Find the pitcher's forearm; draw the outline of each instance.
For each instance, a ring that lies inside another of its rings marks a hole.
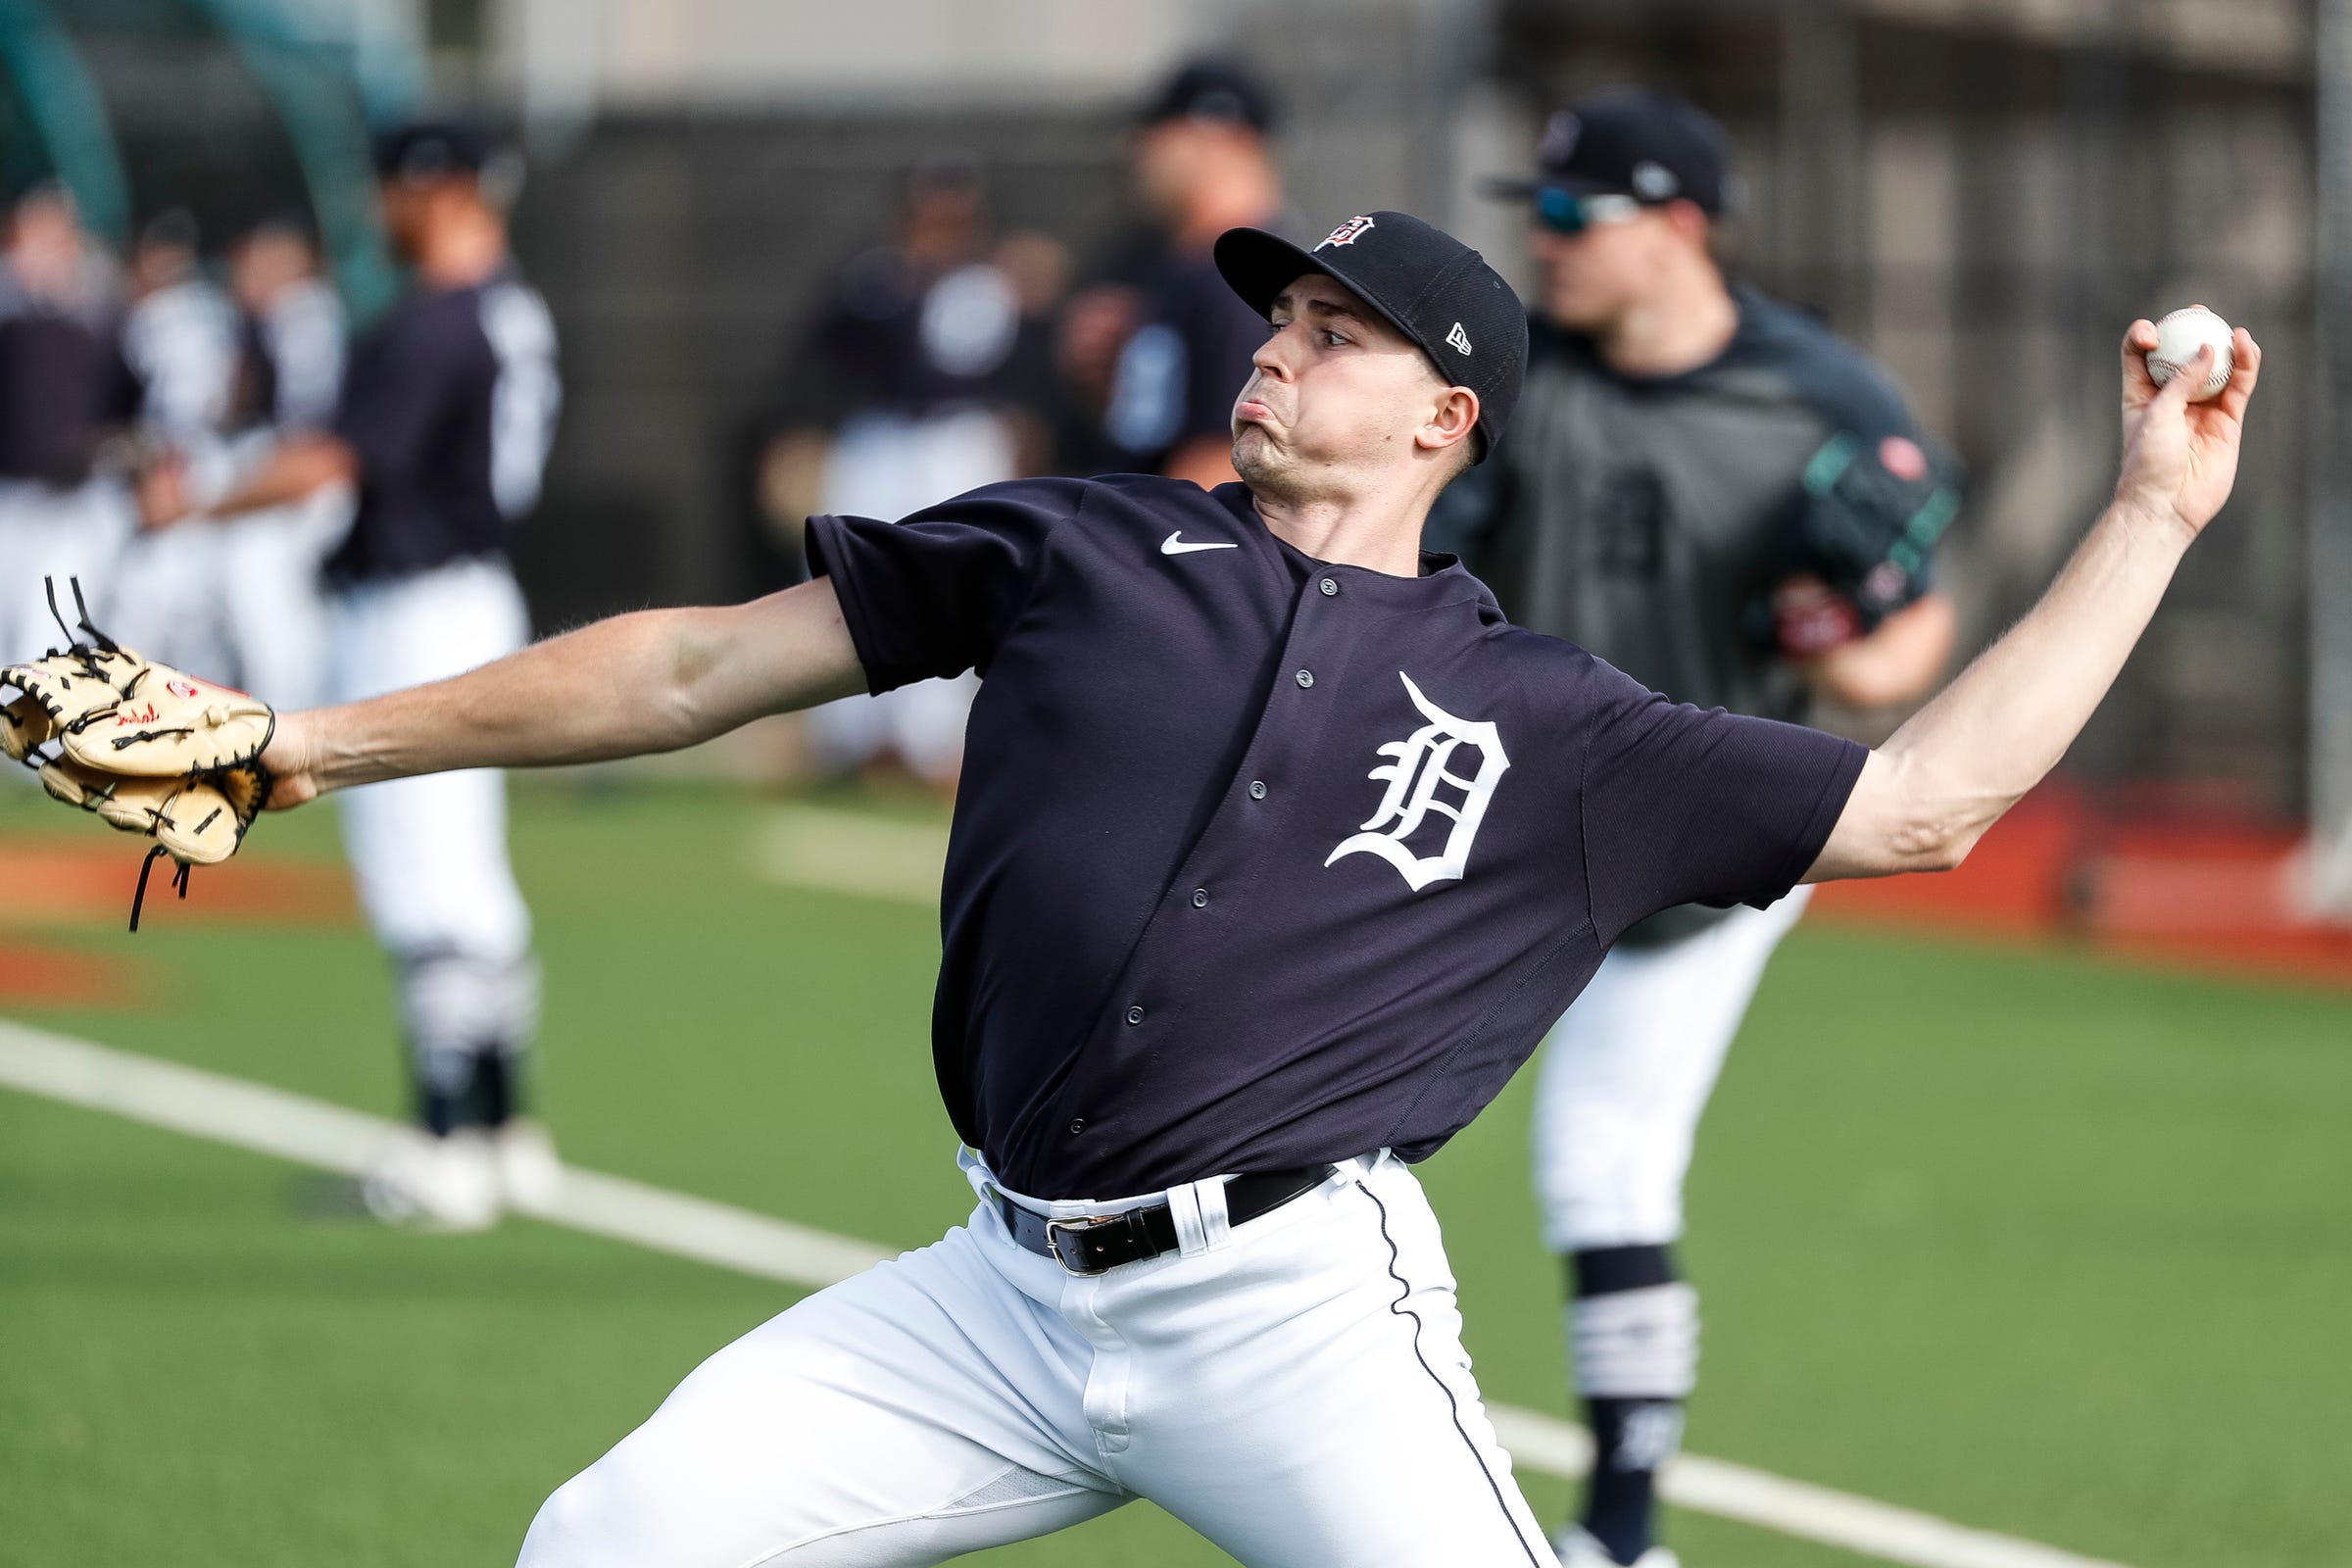
[[[819,579],[746,606],[643,612],[601,621],[449,680],[355,704],[285,716],[286,764],[301,768],[320,791],[417,774],[487,766],[525,767],[573,764],[677,750],[718,736],[753,719],[863,690],[863,680],[830,582]]]
[[[1924,847],[1962,852],[2056,765],[2105,695],[2148,624],[2194,535],[2177,519],[2112,508],[2098,521],[2035,608],[1890,738],[1882,751],[1900,772],[1915,817],[1914,832]]]
[[[672,750],[698,739],[685,722],[674,693],[679,612],[652,612],[616,617],[545,642],[456,678],[293,717],[303,727],[313,773],[323,791],[412,775],[485,766],[527,767],[602,760],[635,753]]]

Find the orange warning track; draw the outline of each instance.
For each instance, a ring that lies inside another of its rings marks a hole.
[[[2208,815],[2121,817],[2102,812],[2081,792],[2053,784],[2030,796],[1980,844],[1963,867],[1948,874],[1835,884],[1822,889],[1814,907],[1828,920],[1881,929],[1900,927],[2031,940],[2071,940],[2102,953],[2208,973],[2352,987],[2352,926],[2319,922],[2298,908],[2296,877],[2302,846],[2298,835],[2278,828],[2235,823]]]
[[[85,846],[44,837],[0,838],[0,929],[124,924],[140,870],[141,851],[101,842]],[[168,865],[159,864],[148,892],[149,917],[216,924],[351,924],[356,916],[348,879],[340,867],[271,859],[241,860],[195,870],[185,902],[172,896]]]
[[[0,942],[0,1004],[45,1005],[99,1005],[125,1003],[125,998],[151,1004],[156,996],[149,965],[67,950]]]

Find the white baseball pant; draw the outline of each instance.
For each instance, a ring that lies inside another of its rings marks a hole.
[[[218,612],[232,665],[245,689],[283,710],[315,706],[326,692],[329,642],[326,600],[319,583],[322,561],[349,526],[353,496],[348,487],[336,486],[290,506],[252,514],[211,525],[217,532]]]
[[[132,523],[128,498],[117,485],[98,479],[70,489],[12,479],[0,482],[0,663],[38,659],[65,640],[44,597],[44,578],[54,578],[58,605],[69,624],[77,618],[68,579],[77,577],[101,628],[107,630],[108,589]]]
[[[1408,1167],[1385,1153],[1348,1162],[1318,1189],[1239,1228],[1227,1226],[1217,1181],[1111,1202],[1017,1202],[1069,1218],[1166,1200],[1177,1215],[1181,1252],[1082,1279],[1014,1244],[989,1201],[941,1241],[808,1298],[714,1355],[684,1381],[649,1421],[546,1501],[522,1545],[521,1568],[911,1568],[1070,1526],[1140,1496],[1152,1498],[1251,1568],[1552,1568],[1556,1560],[1520,1494],[1476,1393],[1437,1222]],[[966,1171],[985,1196],[989,1175],[967,1152]]]
[[[1615,949],[1544,1043],[1536,1090],[1533,1134],[1535,1187],[1548,1247],[1561,1253],[1609,1247],[1669,1244],[1683,1235],[1683,1188],[1699,1122],[1725,1058],[1773,952],[1800,916],[1812,891],[1802,886],[1764,910],[1743,907],[1689,938],[1663,947]]]
[[[886,412],[858,415],[845,421],[828,452],[822,489],[826,511],[895,520],[980,486],[1013,477],[1017,458],[1006,421],[984,409],[956,409],[917,418]],[[937,782],[953,782],[960,768],[966,719],[980,683],[970,675],[923,681],[876,696],[842,699],[810,711],[808,728],[822,766],[831,773],[851,772],[886,750],[894,752],[915,774]]]
[[[200,519],[162,529],[135,531],[128,540],[109,580],[105,624],[110,633],[150,659],[235,684],[219,610],[220,542],[215,524]]]
[[[530,949],[530,917],[508,861],[504,774],[484,768],[371,784],[339,794],[343,836],[363,906],[379,941],[397,956],[452,951],[493,963],[520,961]],[[331,608],[335,701],[352,701],[459,674],[520,649],[528,640],[528,613],[510,570],[503,564],[469,560],[403,578],[359,584],[338,595]]]

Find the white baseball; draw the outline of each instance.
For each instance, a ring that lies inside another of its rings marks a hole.
[[[2157,322],[2159,346],[2145,357],[2152,380],[2161,387],[2194,360],[2199,350],[2209,345],[2216,351],[2211,373],[2201,388],[2191,393],[2191,401],[2203,401],[2218,396],[2228,384],[2233,367],[2232,329],[2225,319],[2200,305],[2171,312]]]

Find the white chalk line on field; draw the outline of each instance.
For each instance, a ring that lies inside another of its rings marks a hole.
[[[0,1020],[0,1086],[331,1171],[358,1175],[392,1142],[410,1134],[400,1123],[273,1088]],[[2124,1568],[2120,1564],[1957,1524],[1929,1514],[1698,1454],[1674,1459],[1660,1477],[1660,1494],[1680,1506],[1915,1568]],[[550,1223],[803,1288],[823,1288],[897,1254],[894,1250],[611,1175],[570,1167],[557,1200],[526,1211]],[[1537,1411],[1490,1403],[1489,1411],[1503,1446],[1522,1468],[1574,1480],[1590,1469],[1592,1445],[1584,1428]]]

